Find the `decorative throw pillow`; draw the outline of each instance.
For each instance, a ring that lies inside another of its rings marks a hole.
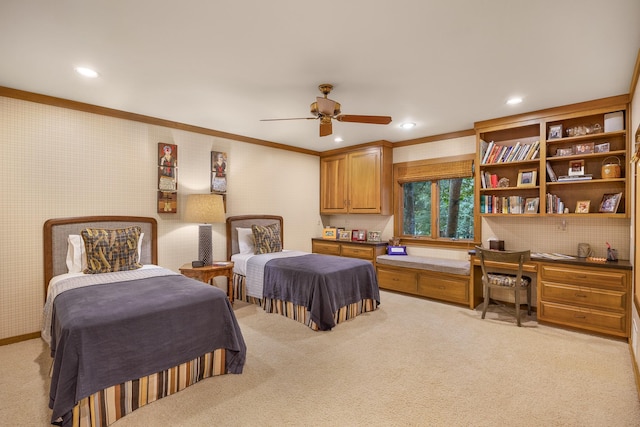
[[[236,228],[238,235],[239,254],[254,254],[255,250],[254,238],[252,233],[253,233],[251,228]]]
[[[255,242],[255,254],[263,254],[277,252],[282,252],[282,244],[280,234],[280,226],[278,222],[267,226],[252,225],[252,230]]]
[[[137,269],[142,267],[139,261],[138,246],[141,230],[140,226],[135,226],[122,229],[96,229],[88,228],[81,231],[82,236],[85,244],[85,249],[87,257],[87,267],[82,271],[86,274],[91,274],[132,270]]]

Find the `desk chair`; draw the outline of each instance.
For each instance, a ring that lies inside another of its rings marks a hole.
[[[484,297],[484,303],[482,315],[482,319],[484,319],[491,297],[491,289],[507,289],[514,292],[515,313],[517,322],[517,326],[521,326],[520,316],[521,292],[526,290],[526,300],[529,317],[531,314],[531,278],[522,275],[524,263],[530,260],[530,251],[499,251],[486,249],[476,246],[476,254],[479,258],[482,271],[482,278]],[[506,269],[518,270],[516,274],[506,274],[502,272],[496,272],[497,269],[503,271]],[[486,262],[492,262],[510,264],[505,266],[488,265]]]

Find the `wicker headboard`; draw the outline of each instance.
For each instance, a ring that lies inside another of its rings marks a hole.
[[[52,277],[67,272],[66,260],[67,248],[67,236],[71,234],[80,234],[81,230],[88,227],[111,228],[121,228],[129,226],[140,226],[144,234],[141,251],[141,264],[157,264],[157,223],[155,219],[150,217],[118,216],[90,216],[81,217],[54,219],[47,220],[43,226],[44,256],[44,277],[45,299],[48,285]]]
[[[252,225],[260,225],[264,226],[279,223],[280,227],[281,240],[284,248],[283,231],[283,219],[281,216],[267,215],[243,215],[241,216],[236,216],[228,217],[226,221],[227,249],[227,257],[229,261],[232,255],[239,253],[238,234],[236,228],[251,228]]]

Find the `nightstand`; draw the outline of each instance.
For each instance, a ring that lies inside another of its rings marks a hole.
[[[230,261],[228,262],[215,262],[211,265],[200,267],[192,267],[191,263],[186,263],[179,268],[181,274],[200,281],[211,284],[211,280],[215,277],[220,276],[227,276],[227,296],[232,304],[234,300],[233,291],[233,271],[234,263]]]

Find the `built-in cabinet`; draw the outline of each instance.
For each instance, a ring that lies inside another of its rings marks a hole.
[[[357,149],[337,150],[323,153],[320,158],[320,214],[373,214],[392,215],[392,145],[385,141],[381,141]]]
[[[599,268],[580,265],[549,264],[541,263],[540,268],[540,280],[538,288],[538,320],[621,337],[629,337],[631,305],[630,279],[631,275],[631,266],[625,264],[627,269],[611,267]]]
[[[476,189],[476,204],[481,215],[584,215],[614,217],[630,217],[628,174],[625,167],[630,157],[628,139],[628,96],[625,95],[526,114],[476,123],[477,146]]]
[[[312,238],[312,252],[322,254],[339,256],[362,259],[369,261],[376,267],[376,259],[378,255],[382,255],[386,253],[387,242],[362,242],[348,241],[330,240],[318,238]]]

